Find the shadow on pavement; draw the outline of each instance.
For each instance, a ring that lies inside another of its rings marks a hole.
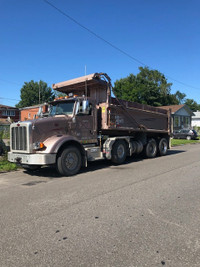
[[[147,159],[144,156],[140,155],[134,155],[136,156],[128,157],[125,163],[120,165],[114,165],[111,161],[105,160],[101,160],[93,162],[89,162],[87,168],[82,168],[78,174],[76,176],[81,174],[82,173],[92,172],[94,171],[103,169],[111,167],[115,168],[115,166],[119,169],[123,169],[127,168],[127,164],[128,165],[135,162],[139,162]],[[60,175],[59,175],[55,167],[42,167],[41,169],[34,171],[31,172],[24,170],[24,173],[28,173],[30,176],[41,177],[52,179],[56,179],[64,177]],[[185,152],[185,150],[175,150],[171,149],[171,151],[170,149],[165,157],[168,156],[177,154]]]
[[[176,150],[170,149],[172,150],[169,150],[166,156],[174,155],[177,154],[182,153],[187,151],[183,150]]]

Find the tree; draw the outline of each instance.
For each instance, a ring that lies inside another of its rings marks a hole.
[[[186,94],[182,93],[179,91],[178,90],[175,94],[175,96],[178,102],[178,104],[183,104],[185,101]]]
[[[25,82],[22,88],[21,89],[21,98],[20,102],[15,106],[19,108],[30,106],[31,106],[46,102],[52,101],[54,98],[54,94],[52,91],[51,87],[48,86],[46,82],[40,80],[39,82],[35,82],[32,80],[29,82]]]
[[[183,104],[186,104],[191,110],[195,112],[195,111],[200,110],[200,104],[199,104],[195,101],[192,99],[186,99],[185,103]]]
[[[127,77],[116,81],[114,85],[114,91],[117,97],[126,100],[156,106],[178,104],[178,102],[175,95],[170,94],[172,83],[168,83],[164,75],[157,70],[151,70],[147,67],[139,67],[140,72],[137,75],[131,74]]]

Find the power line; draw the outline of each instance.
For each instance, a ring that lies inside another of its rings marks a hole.
[[[19,85],[21,86],[21,84],[14,82],[2,79],[0,79],[0,81],[1,81],[12,84]]]
[[[18,99],[12,99],[8,98],[0,97],[0,99],[6,100],[17,101],[21,101]]]
[[[81,27],[96,37],[109,45],[123,54],[140,64],[144,66],[146,66],[146,64],[141,61],[130,55],[126,52],[116,46],[99,35],[82,24],[80,23],[76,20],[70,16],[65,12],[64,12],[60,9],[51,3],[47,0],[42,0],[45,2],[56,10],[63,15],[75,23],[79,26]]]
[[[44,2],[56,10],[61,14],[69,19],[82,28],[87,31],[91,34],[95,36],[97,38],[104,42],[113,48],[131,59],[136,62],[144,66],[150,67],[151,69],[155,69],[136,58],[132,56],[123,50],[112,43],[108,41],[85,26],[69,15],[65,12],[63,11],[47,0],[43,0]],[[189,85],[174,78],[170,76],[166,75],[165,75],[167,78],[172,80],[187,87],[189,87],[195,89],[200,90],[200,88]]]

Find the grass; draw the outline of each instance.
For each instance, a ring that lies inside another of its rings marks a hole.
[[[18,169],[17,165],[14,163],[8,162],[6,158],[7,157],[2,157],[0,160],[0,173],[2,172],[6,172],[13,171]]]
[[[171,141],[171,145],[174,146],[176,146],[188,144],[200,143],[200,140],[192,140],[178,139],[172,139]]]

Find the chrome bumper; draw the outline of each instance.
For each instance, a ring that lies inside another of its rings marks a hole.
[[[8,152],[8,161],[21,164],[34,165],[47,165],[56,163],[56,154],[26,154],[18,153]]]

